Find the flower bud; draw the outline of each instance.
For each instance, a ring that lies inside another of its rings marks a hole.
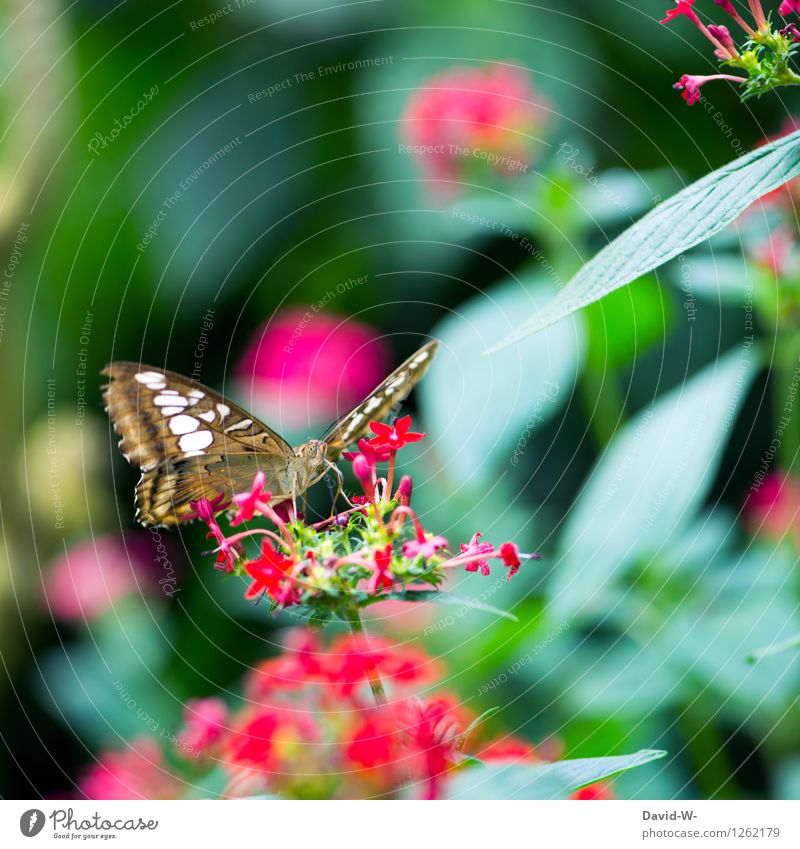
[[[412,478],[407,475],[402,477],[395,495],[395,500],[399,501],[404,506],[408,506],[410,503],[413,485]]]
[[[352,460],[352,466],[354,474],[359,480],[364,488],[365,492],[369,493],[372,487],[373,475],[373,466],[364,454],[359,453],[354,456]]]

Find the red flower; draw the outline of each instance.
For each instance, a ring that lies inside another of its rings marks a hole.
[[[670,22],[680,16],[685,16],[698,25],[701,23],[692,8],[695,0],[677,0],[677,5],[667,11],[665,18],[660,21],[663,24]]]
[[[264,540],[262,544],[262,552],[260,558],[248,562],[245,566],[246,573],[254,580],[252,584],[245,594],[245,598],[250,599],[256,598],[264,592],[276,602],[284,606],[289,606],[297,601],[288,573],[294,565],[294,561],[290,558],[275,550],[269,540]]]
[[[603,782],[596,782],[580,789],[571,795],[570,799],[577,800],[612,800],[616,798],[609,786]]]
[[[349,760],[362,767],[368,769],[383,768],[390,767],[396,759],[396,745],[394,739],[394,730],[385,718],[376,718],[369,719],[356,729],[346,748],[346,755]]]
[[[487,576],[490,574],[490,567],[488,561],[484,559],[480,559],[480,555],[490,554],[494,552],[494,546],[489,543],[479,543],[482,533],[476,532],[471,539],[469,544],[460,544],[461,554],[466,554],[475,555],[478,559],[465,565],[465,570],[469,572],[477,572],[479,568],[482,575]]]
[[[265,476],[260,470],[255,477],[250,491],[246,493],[235,494],[232,500],[239,510],[239,514],[229,523],[233,526],[252,520],[255,514],[260,511],[262,506],[266,506],[272,497],[270,492],[264,490]]]
[[[407,415],[393,422],[392,426],[378,422],[371,421],[369,427],[375,435],[368,443],[375,449],[387,449],[393,453],[408,444],[420,441],[424,438],[425,434],[408,431],[411,425],[411,417]]]
[[[800,0],[783,0],[780,5],[779,12],[781,16],[785,17],[794,12],[800,14]]]
[[[228,757],[233,764],[239,766],[257,767],[265,772],[269,767],[275,741],[275,736],[279,726],[279,721],[275,712],[264,711],[244,723],[232,734],[228,744]]]
[[[377,549],[374,554],[373,574],[369,583],[369,593],[376,596],[381,589],[391,589],[393,585],[393,577],[390,569],[392,557],[392,545],[390,544],[383,549]]]
[[[430,700],[414,699],[400,706],[398,713],[404,727],[404,736],[410,755],[415,756],[418,764],[417,769],[426,782],[425,799],[439,799],[442,781],[446,773],[456,761],[456,749],[459,733],[459,721],[455,714],[455,704],[448,697],[439,697]]]
[[[507,579],[510,580],[519,570],[521,563],[519,556],[519,549],[514,543],[506,542],[500,546],[500,552],[505,566],[509,568]]]

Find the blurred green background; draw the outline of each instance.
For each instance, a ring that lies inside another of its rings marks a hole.
[[[147,731],[113,686],[120,679],[160,728],[176,728],[184,699],[233,689],[249,665],[273,652],[276,631],[295,623],[249,607],[200,555],[205,544],[198,528],[164,536],[179,592],[163,593],[159,539],[134,527],[132,489],[138,475],[124,464],[101,408],[99,370],[111,359],[135,359],[191,374],[207,311],[214,310],[202,358],[202,382],[236,394],[234,368],[260,326],[286,307],[308,308],[343,281],[368,275],[368,281],[337,295],[326,311],[375,327],[396,364],[430,334],[443,341],[441,356],[410,403],[430,438],[407,464],[426,525],[458,543],[478,530],[541,552],[544,560],[492,595],[492,604],[512,608],[522,623],[497,623],[477,611],[442,627],[437,610],[402,626],[376,607],[375,629],[423,640],[451,669],[447,684],[476,712],[501,704],[495,723],[535,741],[558,737],[570,757],[664,748],[670,756],[619,779],[620,797],[800,797],[799,674],[794,651],[747,664],[748,653],[800,632],[797,550],[793,532],[751,532],[739,512],[776,428],[770,366],[775,327],[745,322],[749,291],[766,272],[741,253],[771,222],[757,213],[690,256],[494,358],[482,355],[536,309],[610,238],[659,200],[779,130],[795,108],[794,95],[743,104],[724,84],[710,91],[711,107],[688,107],[669,86],[684,72],[713,73],[713,57],[692,27],[661,27],[664,2],[459,0],[337,3],[327,0],[252,0],[173,3],[7,0],[0,14],[0,237],[13,273],[3,299],[0,380],[5,400],[0,609],[2,739],[0,796],[21,798],[71,793],[74,774],[99,748]],[[451,67],[479,67],[500,62],[522,70],[546,104],[528,171],[517,176],[471,175],[446,198],[431,191],[417,157],[401,153],[404,109],[421,82]],[[80,541],[123,532],[141,544],[141,589],[89,623],[54,618],[44,600],[54,562]],[[470,222],[480,217],[501,221],[521,240]],[[479,596],[489,584],[465,575],[458,591]],[[740,353],[751,332],[759,340],[747,369]],[[771,464],[788,472],[792,453]]]

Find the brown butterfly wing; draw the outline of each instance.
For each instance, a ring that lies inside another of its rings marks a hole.
[[[434,356],[438,347],[438,341],[432,340],[422,347],[386,378],[373,392],[337,423],[322,439],[328,445],[327,454],[328,458],[335,461],[346,447],[371,434],[368,422],[385,420],[396,406],[406,399],[417,382],[421,379]]]
[[[142,478],[137,486],[137,518],[145,525],[173,526],[190,511],[189,502],[222,495],[227,501],[235,491],[249,488],[257,470],[265,472],[267,488],[277,496],[290,496],[289,467],[295,456],[292,447],[276,433],[233,402],[211,389],[174,372],[130,362],[112,362],[101,373],[111,379],[103,391],[106,409],[120,438],[120,447],[127,460],[143,470]]]

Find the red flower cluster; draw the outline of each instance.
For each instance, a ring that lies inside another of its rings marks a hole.
[[[669,23],[678,18],[686,18],[713,44],[715,56],[721,63],[744,71],[748,76],[718,74],[701,76],[684,74],[673,87],[681,92],[688,105],[693,105],[701,99],[700,87],[713,80],[728,80],[740,85],[752,86],[748,93],[761,93],[777,85],[796,83],[800,80],[786,65],[793,43],[800,40],[800,32],[794,24],[789,24],[782,30],[773,32],[759,0],[749,0],[749,7],[755,26],[751,26],[740,14],[730,0],[714,0],[715,4],[743,30],[748,40],[746,47],[741,54],[728,28],[723,25],[703,23],[694,8],[696,0],[676,0],[676,5],[669,9],[661,23]],[[784,17],[800,9],[800,0],[786,0],[780,4],[779,12]],[[777,58],[763,64],[759,51],[764,48]]]
[[[445,794],[449,777],[471,751],[487,763],[528,763],[544,760],[531,744],[511,736],[486,740],[480,726],[467,737],[463,732],[475,717],[452,696],[441,692],[423,696],[415,695],[439,679],[444,669],[421,649],[374,639],[371,646],[352,636],[338,638],[325,648],[310,630],[289,631],[284,652],[253,669],[244,682],[245,707],[230,711],[219,698],[192,700],[185,707],[186,726],[177,737],[172,757],[167,759],[155,742],[142,738],[125,751],[107,753],[85,774],[79,789],[90,799],[179,798],[188,795],[205,773],[222,769],[228,783],[222,795],[229,798],[268,793],[288,798],[440,798]],[[391,691],[389,701],[376,707],[371,703],[367,678],[376,667]],[[600,798],[584,789],[581,798]],[[167,767],[168,759],[186,767]]]
[[[299,604],[325,606],[327,619],[338,602],[344,614],[365,603],[364,597],[405,589],[421,582],[437,587],[448,569],[462,566],[468,571],[489,575],[491,559],[500,559],[508,569],[508,579],[518,572],[523,559],[539,559],[537,554],[520,554],[518,547],[509,541],[497,549],[489,543],[479,543],[480,533],[474,535],[469,545],[461,545],[461,554],[450,557],[446,538],[427,532],[410,506],[412,482],[406,475],[392,496],[397,451],[424,438],[425,434],[411,431],[411,419],[408,415],[390,424],[369,422],[374,438],[360,440],[358,452],[345,453],[365,493],[355,498],[351,509],[314,525],[304,525],[295,515],[293,507],[283,512],[273,504],[262,473],[258,472],[249,491],[234,495],[229,506],[220,499],[192,502],[192,511],[186,519],[201,519],[209,528],[208,537],[217,541],[217,568],[246,577],[251,583],[244,596],[249,599],[267,598],[277,607],[287,608]],[[254,528],[226,535],[215,515],[228,506],[233,513],[231,527],[262,517],[271,521],[275,529]],[[259,537],[260,554],[248,559],[243,546],[246,539]],[[379,477],[378,465],[388,462],[388,474]]]

